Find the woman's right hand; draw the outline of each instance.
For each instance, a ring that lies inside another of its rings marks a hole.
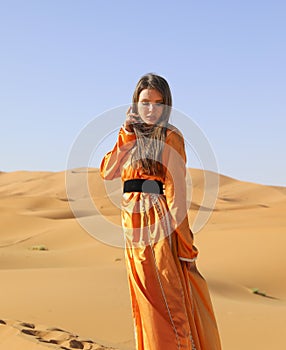
[[[127,111],[126,114],[126,119],[124,123],[124,127],[127,131],[132,132],[134,131],[133,126],[134,123],[138,123],[140,120],[140,118],[138,114],[132,113],[132,107],[130,106]]]

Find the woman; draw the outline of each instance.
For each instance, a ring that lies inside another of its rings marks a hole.
[[[108,181],[121,176],[123,182],[122,221],[126,244],[125,255],[135,329],[136,350],[221,350],[217,327],[206,282],[197,270],[195,262],[198,252],[193,243],[193,236],[189,227],[186,202],[186,156],[183,136],[175,127],[169,124],[169,120],[172,104],[171,92],[168,83],[164,78],[154,74],[147,74],[140,79],[133,94],[133,105],[128,110],[124,125],[120,129],[117,142],[112,151],[106,154],[101,163],[101,176]]]

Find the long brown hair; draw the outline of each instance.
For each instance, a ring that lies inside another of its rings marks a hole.
[[[136,146],[133,151],[131,163],[133,167],[143,169],[143,171],[150,175],[162,175],[163,171],[162,159],[162,153],[166,136],[167,128],[171,111],[172,103],[172,97],[170,88],[168,82],[162,77],[153,73],[148,73],[139,80],[134,91],[132,101],[133,104],[132,111],[137,114],[138,110],[137,105],[139,100],[139,96],[142,90],[147,89],[154,89],[160,92],[163,98],[163,102],[164,106],[162,114],[156,125],[148,125],[144,123],[138,123],[134,124],[133,128],[136,135]]]

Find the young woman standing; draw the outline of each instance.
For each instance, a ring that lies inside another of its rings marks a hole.
[[[199,252],[193,244],[193,237],[188,220],[186,198],[186,156],[183,136],[177,128],[169,124],[172,102],[171,92],[168,83],[163,77],[153,74],[148,74],[139,79],[133,95],[133,105],[127,110],[125,123],[120,129],[117,142],[112,151],[106,154],[101,163],[101,176],[108,181],[120,176],[123,182],[122,221],[126,244],[125,255],[135,329],[136,350],[221,350],[218,331],[206,281],[197,270],[195,261]]]

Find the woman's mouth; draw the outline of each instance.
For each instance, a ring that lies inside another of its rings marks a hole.
[[[152,122],[155,121],[156,121],[156,117],[154,116],[146,116],[146,118],[147,120]]]

